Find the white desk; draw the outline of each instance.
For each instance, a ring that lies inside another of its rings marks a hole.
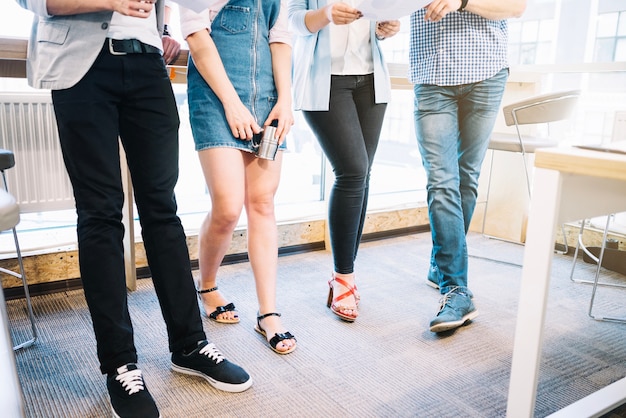
[[[512,362],[507,409],[507,417],[533,417],[534,411],[544,323],[556,228],[562,223],[626,210],[626,155],[569,148],[548,148],[536,151],[532,199],[530,207]],[[626,400],[626,377],[619,381],[579,401],[561,411],[569,416],[597,416],[616,407]]]

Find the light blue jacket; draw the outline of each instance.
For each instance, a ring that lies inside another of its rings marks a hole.
[[[47,10],[46,0],[16,0],[19,5],[33,12],[35,15],[28,47],[27,68],[27,75],[29,83],[32,87],[57,90],[71,87],[83,78],[94,62],[105,42],[113,12],[109,11],[65,16],[51,16]],[[163,31],[163,14],[164,0],[157,0],[156,7],[157,24],[159,33]]]
[[[310,10],[315,10],[328,4],[328,0],[291,0],[289,7],[289,14],[290,28],[295,35],[293,51],[293,100],[295,110],[325,111],[329,109],[331,71],[331,57],[330,32],[327,26],[316,33],[310,33],[305,24],[305,14]],[[372,21],[371,25],[372,53],[374,68],[375,98],[377,103],[386,103],[390,101],[391,91],[388,70],[375,35],[376,24]]]

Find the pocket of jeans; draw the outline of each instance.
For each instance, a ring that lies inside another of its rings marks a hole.
[[[416,91],[415,101],[417,110],[422,111],[436,111],[440,110],[442,101],[440,99],[440,94],[435,94],[429,93],[425,91]]]
[[[220,22],[221,27],[231,33],[239,33],[248,30],[250,23],[250,8],[248,7],[226,5],[222,10]]]

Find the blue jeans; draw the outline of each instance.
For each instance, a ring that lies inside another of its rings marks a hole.
[[[454,86],[414,85],[415,107],[414,112],[417,142],[427,176],[427,198],[433,246],[431,256],[429,277],[439,283],[441,293],[445,294],[455,287],[468,292],[468,260],[466,236],[476,203],[479,175],[494,124],[497,116],[508,75],[508,69],[503,69],[493,77],[476,83]]]
[[[355,261],[362,233],[367,207],[370,171],[378,144],[386,107],[385,103],[375,104],[374,75],[363,75],[331,76],[330,111],[304,111],[303,116],[316,136],[333,169],[336,178],[330,194],[328,221],[335,272],[342,274],[353,274]]]

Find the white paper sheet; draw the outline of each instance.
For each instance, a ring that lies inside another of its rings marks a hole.
[[[391,20],[395,20],[401,17],[409,15],[416,10],[422,8],[432,2],[432,0],[363,0],[354,7],[362,12],[364,17],[369,19],[378,21]]]
[[[182,6],[195,12],[198,13],[208,8],[212,0],[171,0],[176,3]]]

